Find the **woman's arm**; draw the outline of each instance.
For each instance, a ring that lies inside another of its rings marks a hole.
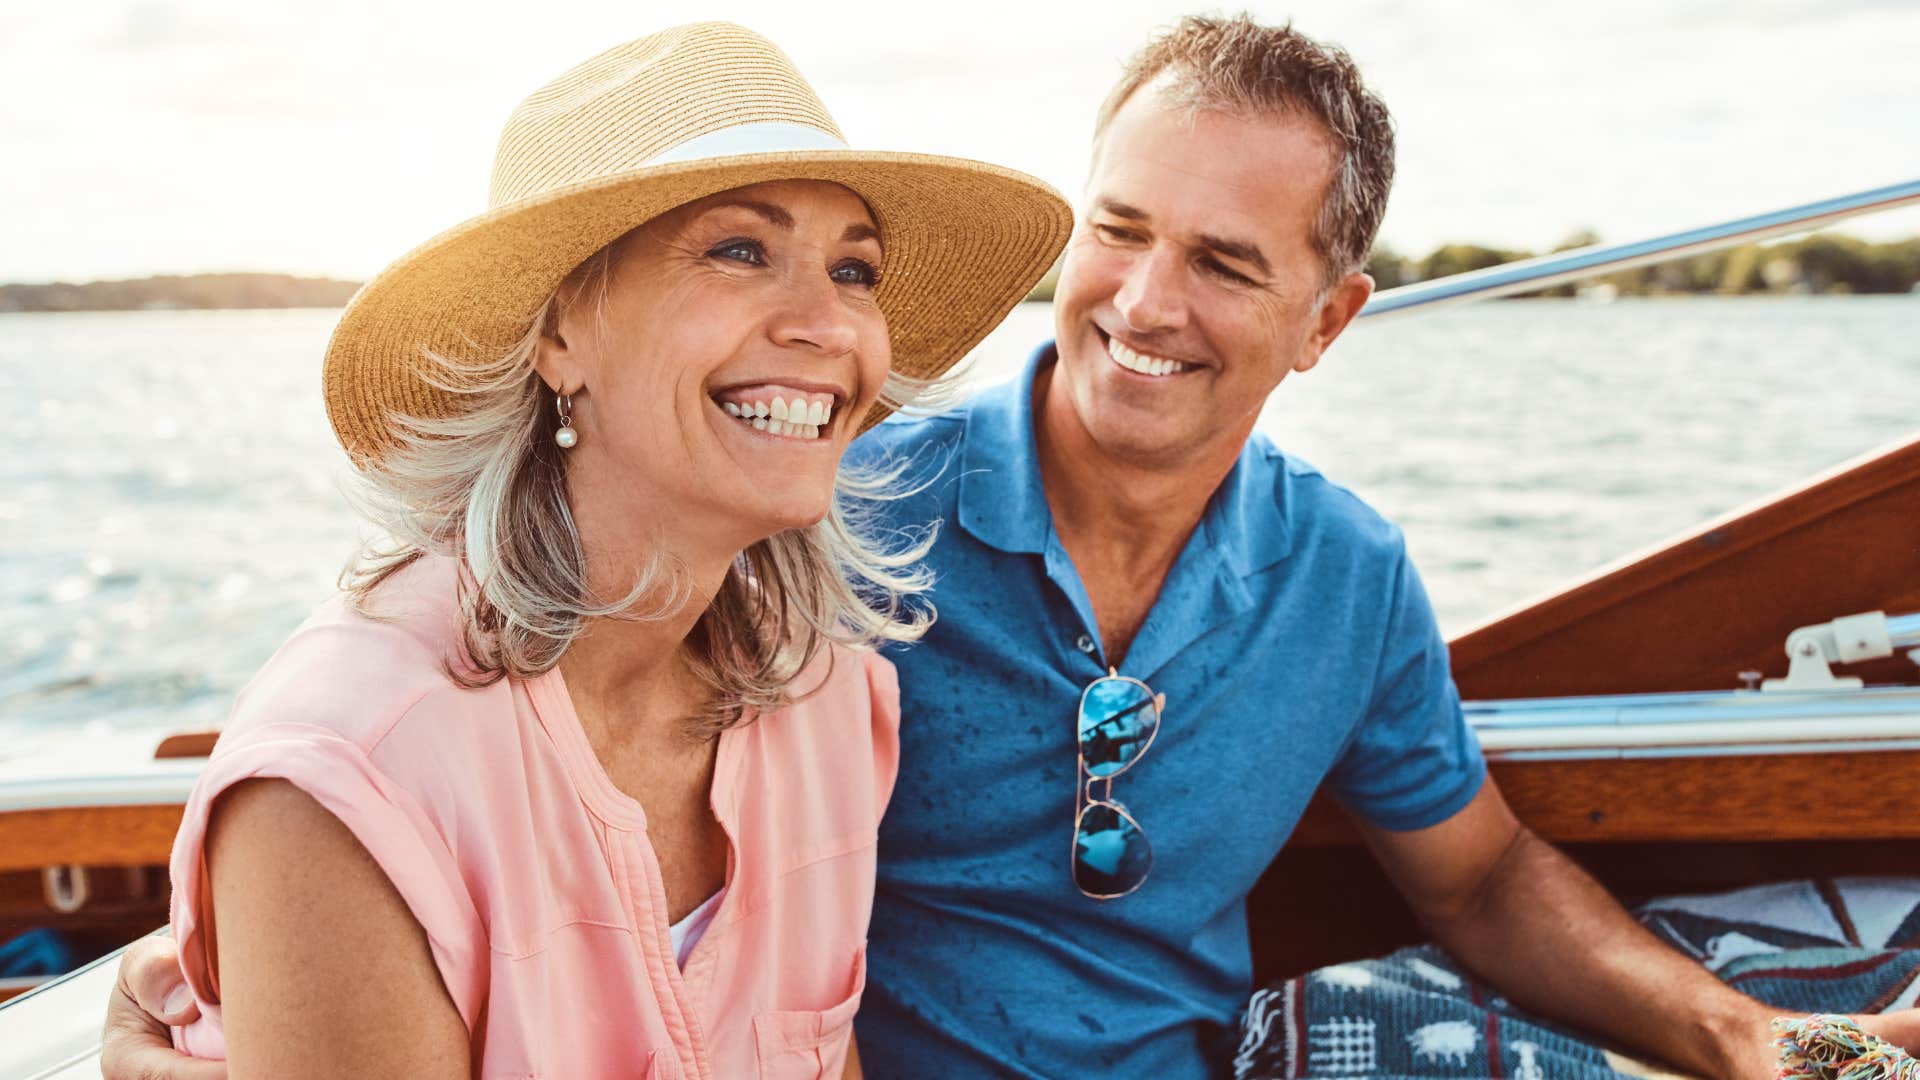
[[[210,905],[204,916],[208,956],[219,990],[230,1074],[235,1080],[349,1076],[465,1079],[470,1073],[468,1033],[439,976],[424,932],[387,876],[345,825],[307,794],[285,780],[253,780],[234,785],[211,810],[206,848]]]

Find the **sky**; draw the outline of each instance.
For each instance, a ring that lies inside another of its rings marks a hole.
[[[162,273],[273,271],[363,279],[428,236],[482,211],[498,129],[517,101],[542,83],[603,48],[689,18],[731,18],[769,35],[793,56],[856,146],[967,155],[1027,170],[1076,197],[1083,178],[1092,116],[1126,56],[1156,29],[1200,5],[1143,0],[1091,3],[851,4],[710,0],[694,5],[543,0],[527,3],[312,0],[7,0],[0,67],[0,281],[106,280]],[[1623,241],[1920,177],[1920,0],[1609,0],[1603,4],[1554,0],[1303,0],[1245,5],[1252,13],[1346,47],[1398,119],[1399,171],[1381,241],[1415,255],[1452,240],[1541,250],[1584,228]],[[1869,238],[1920,234],[1920,211],[1911,208],[1844,226]]]

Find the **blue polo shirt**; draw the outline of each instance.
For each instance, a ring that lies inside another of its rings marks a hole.
[[[1323,780],[1350,810],[1389,830],[1424,828],[1456,814],[1480,789],[1485,767],[1451,681],[1445,644],[1398,530],[1350,493],[1255,435],[1211,500],[1119,669],[1167,696],[1158,740],[1111,788],[1153,844],[1153,871],[1139,890],[1119,900],[1091,900],[1076,890],[1069,871],[1077,775],[1075,716],[1082,689],[1109,667],[1087,592],[1054,530],[1042,488],[1033,432],[1032,380],[1055,356],[1050,344],[1037,352],[1019,379],[984,392],[957,413],[884,423],[855,444],[859,461],[909,461],[917,495],[872,507],[886,526],[943,522],[931,559],[939,619],[922,642],[892,650],[902,690],[902,755],[898,785],[880,831],[879,878],[868,948],[869,980],[856,1028],[867,1073],[877,1077],[1147,1077],[1164,1080],[1221,1075],[1231,1055],[1228,1031],[1252,986],[1245,899]]]

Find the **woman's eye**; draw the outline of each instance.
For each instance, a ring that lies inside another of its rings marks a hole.
[[[878,284],[879,274],[878,268],[871,263],[860,259],[848,259],[835,266],[829,274],[837,283],[861,286],[871,288]]]
[[[765,254],[761,245],[756,241],[741,239],[731,239],[716,246],[708,252],[709,257],[761,266],[765,261]]]

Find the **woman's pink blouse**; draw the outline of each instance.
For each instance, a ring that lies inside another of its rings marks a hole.
[[[224,1057],[220,1006],[201,930],[207,887],[202,855],[210,805],[228,786],[252,777],[284,778],[339,817],[379,863],[424,929],[445,988],[472,1035],[476,1076],[507,1078],[776,1078],[840,1076],[865,979],[864,949],[874,885],[876,828],[891,793],[898,759],[898,693],[892,666],[876,656],[836,648],[819,659],[798,684],[821,687],[796,705],[731,729],[720,737],[711,800],[733,847],[726,894],[683,971],[674,963],[662,881],[640,804],[613,786],[588,743],[557,668],[537,678],[465,690],[447,678],[444,665],[460,643],[455,565],[433,558],[405,568],[379,588],[371,618],[332,602],[299,629],[246,688],[187,807],[172,857],[172,928],[204,1018],[175,1034],[180,1048],[199,1057]]]

